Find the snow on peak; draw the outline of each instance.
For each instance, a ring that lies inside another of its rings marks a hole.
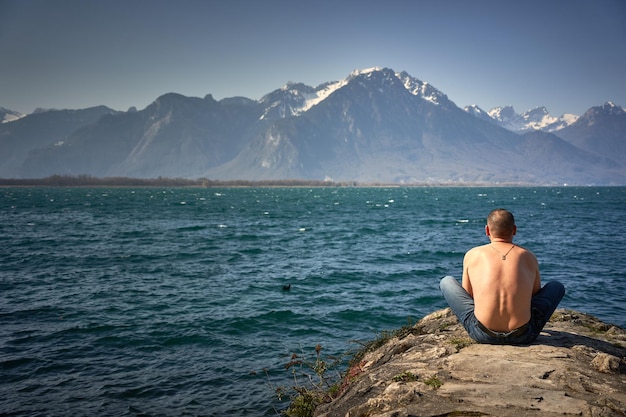
[[[527,111],[521,114],[516,113],[513,106],[505,106],[492,108],[488,113],[492,120],[501,126],[511,131],[520,132],[538,130],[549,132],[553,132],[561,129],[575,122],[579,117],[572,114],[565,114],[560,117],[552,116],[545,107],[541,106]]]
[[[25,116],[24,114],[0,107],[0,124],[3,123],[7,123],[12,121],[17,120]]]
[[[486,115],[484,116],[490,117],[488,113],[476,104],[472,104],[466,107],[463,109],[467,112],[477,115]]]
[[[591,108],[581,116],[581,120],[586,120],[586,122],[591,124],[596,117],[619,116],[626,114],[626,110],[620,106],[608,100],[604,105],[600,106],[596,106]]]
[[[607,101],[602,107],[603,109],[612,113],[621,113],[626,112],[626,110],[620,106],[615,104],[611,101]]]
[[[346,85],[359,76],[365,76],[370,77],[373,73],[381,72],[387,77],[396,77],[411,94],[438,105],[448,101],[447,96],[428,83],[412,77],[405,72],[395,72],[390,69],[375,67],[363,69],[355,69],[343,80],[325,83],[313,88],[300,83],[289,82],[279,89],[265,96],[260,100],[268,106],[260,119],[264,119],[273,114],[281,118],[300,115],[326,99],[332,94]]]
[[[361,69],[357,69],[353,70],[349,77],[355,77],[359,75],[369,74],[375,72],[380,71],[383,69],[379,67],[370,67],[372,68]]]
[[[504,106],[502,107],[495,107],[488,111],[488,115],[493,119],[498,122],[502,122],[506,123],[510,119],[512,119],[518,116],[513,107],[514,106]]]
[[[347,79],[342,81],[325,83],[314,88],[301,83],[297,83],[289,82],[278,90],[268,94],[260,100],[267,105],[264,113],[259,119],[265,119],[272,115],[281,118],[299,115],[325,99],[336,90],[348,83]]]
[[[308,110],[312,107],[323,101],[333,93],[346,85],[354,78],[361,75],[367,75],[383,70],[379,67],[372,67],[365,69],[355,69],[344,79],[339,81],[323,84],[315,88],[315,93],[308,96],[304,105],[300,111],[300,113]]]
[[[406,89],[412,94],[420,97],[434,104],[440,105],[448,100],[447,96],[427,82],[420,81],[419,79],[412,77],[407,72],[402,72],[398,73],[395,73],[395,76],[402,81]]]
[[[348,78],[340,81],[324,84],[315,89],[315,93],[308,96],[302,109],[301,112],[304,112],[324,100],[334,92],[346,85],[348,82]]]
[[[464,111],[477,117],[484,120],[493,122],[493,120],[489,114],[477,105],[475,104],[471,104],[473,105],[465,106]]]

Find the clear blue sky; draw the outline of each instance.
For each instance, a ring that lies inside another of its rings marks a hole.
[[[568,113],[581,114],[589,108],[610,101],[626,107],[626,1],[620,0],[448,0],[399,0],[371,1],[313,0],[304,2],[287,0],[0,0],[0,106],[28,114],[38,107],[76,109],[102,104],[122,111],[134,106],[141,110],[165,92],[201,97],[211,93],[216,99],[241,95],[255,100],[291,81],[313,85],[343,79],[353,70],[377,66],[402,71],[436,86],[460,107],[474,103],[486,110],[503,105],[513,105],[518,113],[544,104],[553,115]]]

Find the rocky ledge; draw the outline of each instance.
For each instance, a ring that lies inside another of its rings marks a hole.
[[[626,331],[619,327],[606,324],[587,314],[568,310],[557,310],[535,343],[525,346],[506,346],[475,344],[448,308],[428,315],[401,335],[391,338],[383,345],[361,355],[348,371],[340,395],[331,402],[317,406],[315,417],[335,417],[380,416],[391,417],[420,416],[500,416],[626,416]]]

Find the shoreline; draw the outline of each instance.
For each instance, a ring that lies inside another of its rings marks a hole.
[[[192,179],[159,177],[155,178],[109,177],[94,177],[87,175],[54,175],[46,178],[0,178],[0,187],[162,187],[185,188],[232,188],[255,187],[288,187],[351,188],[440,188],[469,187],[473,188],[504,187],[623,187],[619,185],[602,185],[598,184],[590,185],[550,184],[513,182],[500,183],[478,182],[458,182],[452,181],[430,182],[395,183],[362,182],[352,181],[336,181],[293,179],[261,180],[213,180],[205,178]]]

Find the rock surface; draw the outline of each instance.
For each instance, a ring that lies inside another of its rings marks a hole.
[[[331,402],[318,406],[315,412],[316,417],[332,417],[383,416],[387,417],[426,416],[438,417],[483,416],[626,416],[626,330],[606,324],[589,315],[569,310],[557,310],[537,340],[529,346],[507,346],[475,344],[448,308],[427,315],[401,337],[395,336],[376,349],[364,354],[360,361],[349,369],[341,394]]]

